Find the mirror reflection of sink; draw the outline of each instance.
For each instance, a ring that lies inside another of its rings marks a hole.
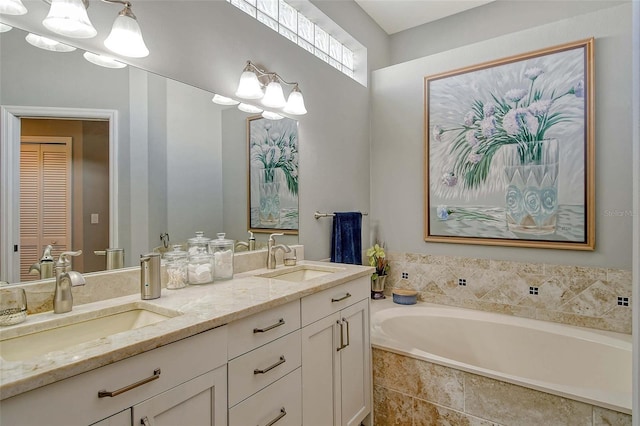
[[[338,268],[313,265],[302,265],[282,270],[264,273],[257,276],[293,282],[298,282],[305,281],[324,276],[337,272],[343,271],[343,268]]]
[[[163,321],[179,315],[179,312],[147,306],[137,303],[118,306],[81,314],[76,318],[62,318],[66,320],[73,319],[72,323],[62,324],[56,319],[50,320],[51,324],[39,323],[34,323],[32,328],[27,325],[25,332],[18,336],[0,340],[0,356],[7,361],[17,361],[64,349],[75,345],[110,336],[122,332],[136,329]]]

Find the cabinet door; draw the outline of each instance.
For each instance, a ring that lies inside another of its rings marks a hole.
[[[308,426],[327,426],[340,424],[340,408],[335,405],[340,399],[339,373],[339,354],[338,349],[340,345],[338,323],[341,317],[339,312],[312,323],[302,329],[302,385],[303,425]]]
[[[131,409],[128,409],[113,415],[100,421],[93,424],[91,426],[132,426],[131,413]]]
[[[340,311],[340,320],[345,326],[345,335],[348,326],[348,345],[340,351],[341,401],[341,426],[358,426],[371,410],[371,380],[369,326],[369,300],[363,300]]]
[[[133,425],[158,426],[172,426],[179,425],[202,426],[227,426],[226,375],[226,365],[225,365],[173,388],[132,407]]]

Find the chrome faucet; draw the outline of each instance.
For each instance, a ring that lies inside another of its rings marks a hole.
[[[235,248],[242,247],[246,247],[247,251],[251,251],[255,250],[255,246],[256,242],[254,235],[252,231],[248,231],[249,235],[250,235],[248,241],[249,242],[239,241],[235,244]]]
[[[39,262],[32,264],[29,270],[29,274],[33,275],[38,274],[40,279],[52,278],[54,275],[54,261],[52,255],[51,256],[52,247],[51,245],[47,245],[44,250],[41,258]]]
[[[78,256],[83,252],[80,250],[75,252],[65,252],[61,253],[58,260],[55,265],[56,283],[53,303],[54,313],[60,313],[71,312],[73,305],[73,300],[71,287],[85,285],[85,278],[78,272],[71,270],[71,262],[68,256]]]
[[[267,269],[275,269],[277,261],[276,260],[276,253],[278,249],[284,250],[282,251],[286,253],[291,252],[291,248],[285,244],[281,244],[275,245],[275,236],[283,236],[283,233],[274,233],[270,235],[268,242]]]

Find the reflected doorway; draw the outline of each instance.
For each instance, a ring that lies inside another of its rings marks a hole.
[[[38,280],[38,275],[29,275],[29,267],[40,259],[46,246],[53,245],[52,255],[57,258],[62,251],[83,249],[83,255],[73,258],[73,269],[83,273],[104,270],[104,257],[97,256],[92,252],[109,248],[109,121],[99,120],[21,118],[20,190],[20,281]]]

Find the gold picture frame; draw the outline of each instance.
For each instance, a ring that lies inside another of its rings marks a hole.
[[[299,231],[298,176],[298,164],[299,160],[298,143],[298,121],[286,117],[279,120],[272,120],[257,116],[247,118],[248,180],[247,203],[247,211],[248,229],[253,232],[260,233],[268,233],[279,232],[296,235]]]
[[[594,39],[590,38],[504,58],[430,76],[424,77],[424,189],[424,239],[428,242],[454,243],[578,250],[595,250]]]

